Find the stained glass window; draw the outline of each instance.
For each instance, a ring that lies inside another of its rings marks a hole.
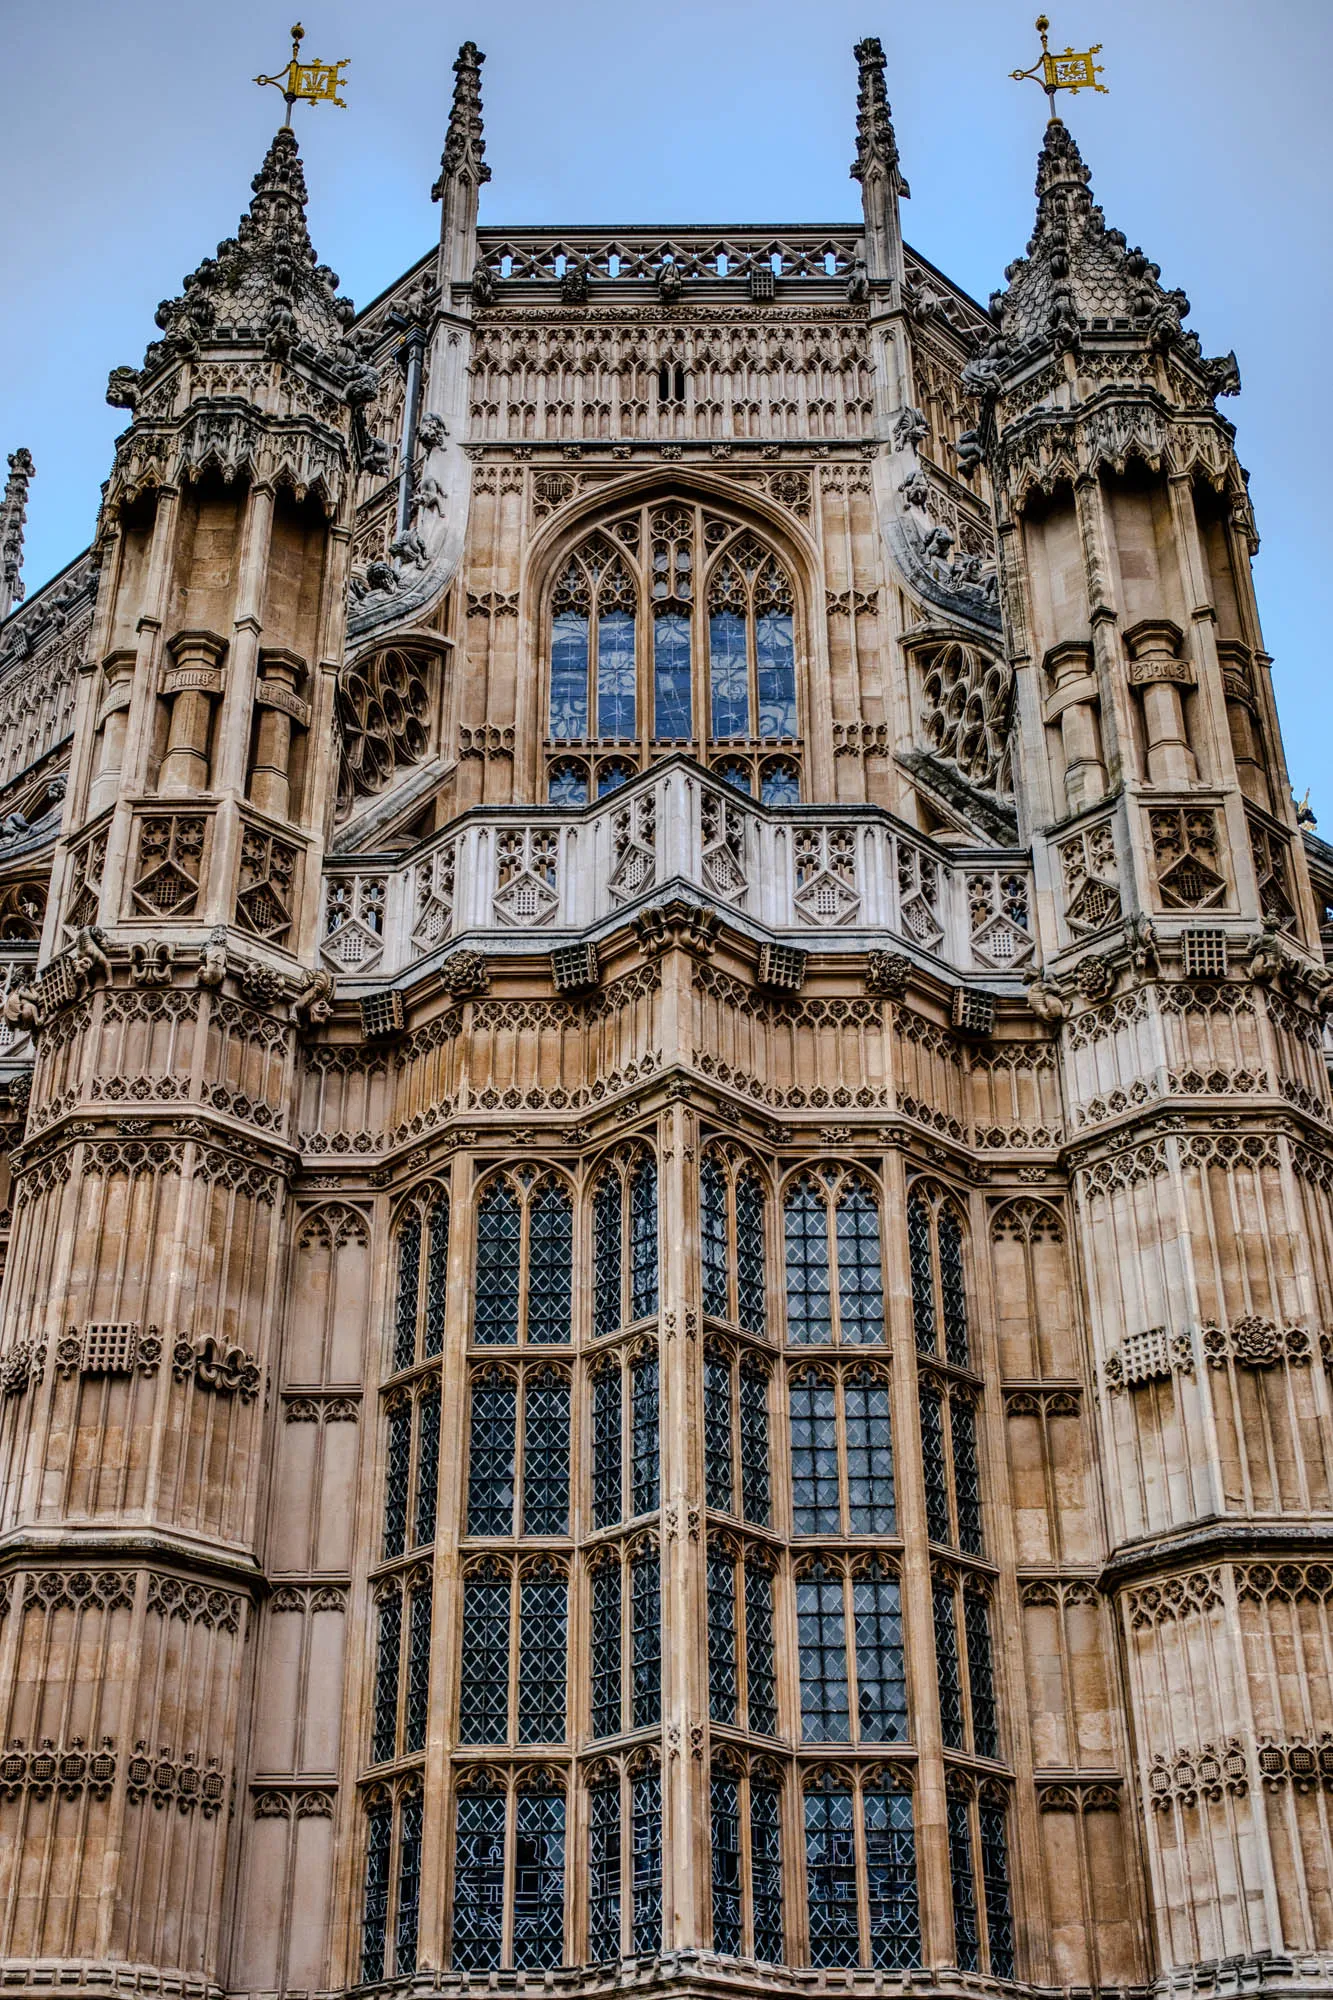
[[[559,1792],[520,1791],[515,1798],[515,1846],[513,1924],[513,1965],[519,1969],[543,1969],[561,1965],[564,1955],[564,1887],[565,1799]]]
[[[703,1281],[703,1305],[706,1313],[722,1318],[728,1317],[727,1187],[724,1169],[716,1157],[710,1154],[705,1157],[701,1170],[701,1222]]]
[[[588,1955],[590,1963],[597,1964],[619,1958],[621,1951],[621,1833],[619,1784],[605,1782],[591,1790],[589,1814],[589,1924]]]
[[[840,1331],[844,1343],[882,1342],[884,1335],[884,1307],[878,1207],[871,1193],[855,1181],[844,1190],[836,1210]]]
[[[563,1535],[568,1531],[570,1464],[570,1383],[550,1369],[528,1374],[525,1385],[524,1465],[522,1518],[524,1535]]]
[[[361,1981],[368,1984],[382,1980],[385,1974],[385,1954],[389,1901],[392,1836],[392,1808],[386,1798],[375,1802],[367,1812],[367,1850],[363,1895]]]
[[[868,1372],[846,1377],[843,1388],[850,1533],[856,1534],[892,1535],[896,1528],[894,1478],[887,1382]]]
[[[758,734],[763,739],[793,738],[797,734],[793,624],[790,612],[772,610],[761,613],[756,620],[756,642],[759,721]]]
[[[836,1399],[835,1386],[812,1373],[792,1378],[789,1388],[794,1532],[799,1535],[838,1534],[840,1526]]]
[[[631,1688],[632,1728],[654,1725],[661,1720],[660,1564],[657,1551],[649,1547],[631,1563]]]
[[[636,734],[636,688],[635,619],[632,612],[612,611],[603,614],[598,621],[598,715],[597,734],[603,738],[633,738]]]
[[[853,1794],[850,1787],[832,1785],[805,1793],[806,1870],[811,1963],[818,1967],[850,1967],[859,1963],[858,1907]]]
[[[715,739],[750,736],[749,695],[749,673],[744,613],[715,607],[709,620],[710,681],[711,687],[711,733]],[[715,603],[718,588],[714,585]]]
[[[762,1962],[784,1963],[780,1793],[775,1786],[752,1779],[750,1789],[750,1829],[753,1936],[753,1956]]]
[[[416,1342],[422,1219],[415,1211],[403,1222],[399,1239],[399,1262],[393,1362],[394,1369],[403,1369],[411,1366],[416,1358]]]
[[[631,1374],[631,1515],[636,1516],[656,1510],[659,1500],[659,1427],[658,1363],[655,1355],[641,1354],[632,1363]]]
[[[400,1823],[398,1892],[395,1934],[395,1974],[400,1977],[416,1970],[420,1905],[421,1860],[423,1825],[423,1796],[419,1788],[408,1793],[403,1800]]]
[[[429,1706],[432,1608],[432,1584],[427,1578],[413,1589],[409,1598],[409,1630],[407,1676],[404,1722],[404,1753],[409,1755],[425,1750]]]
[[[964,1598],[964,1625],[968,1672],[969,1699],[972,1727],[972,1748],[978,1756],[999,1758],[998,1722],[994,1683],[989,1609],[985,1600],[977,1592],[969,1591]]]
[[[958,1546],[969,1554],[982,1553],[981,1506],[977,1454],[975,1412],[963,1395],[955,1393],[951,1400],[951,1436],[955,1498],[958,1527]]]
[[[636,1953],[657,1953],[662,1946],[662,1806],[660,1773],[655,1769],[641,1772],[631,1782],[632,1895],[632,1950]]]
[[[621,1272],[621,1180],[617,1173],[608,1170],[597,1185],[593,1205],[594,1245],[594,1335],[599,1338],[616,1331],[621,1324],[622,1308]]]
[[[549,803],[582,807],[588,802],[589,792],[588,772],[586,766],[574,760],[564,760],[552,767],[549,774],[547,791]]]
[[[769,1525],[771,1511],[767,1391],[768,1374],[761,1364],[743,1358],[739,1372],[739,1397],[741,1496],[741,1513],[746,1520],[761,1525]]]
[[[981,1864],[991,1976],[998,1979],[1012,1979],[1014,1975],[1014,1938],[1007,1844],[1005,1805],[984,1788],[978,1810]]]
[[[693,733],[691,707],[691,636],[689,615],[671,611],[659,611],[653,621],[654,712],[653,735],[660,740],[689,740]]]
[[[530,1204],[527,1309],[527,1336],[531,1343],[567,1344],[571,1338],[573,1212],[569,1196],[557,1183],[549,1181],[539,1188]]]
[[[490,1744],[506,1742],[508,1731],[508,1705],[510,1602],[511,1588],[508,1573],[502,1576],[467,1579],[464,1586],[461,1672],[460,1677],[460,1739],[463,1743]]]
[[[935,1582],[932,1592],[937,1681],[942,1739],[947,1748],[964,1748],[964,1716],[954,1589],[948,1582]]]
[[[852,1592],[856,1656],[858,1727],[861,1742],[886,1742],[903,1740],[907,1734],[907,1707],[900,1586],[897,1578],[881,1563],[853,1579]]]
[[[582,740],[588,733],[588,619],[585,612],[567,609],[555,611],[552,622],[550,720],[550,735],[556,741]]]
[[[784,1206],[788,1332],[790,1341],[823,1344],[833,1340],[827,1214],[823,1195],[811,1178],[805,1176],[788,1191]]]
[[[734,1559],[723,1551],[710,1551],[707,1564],[708,1664],[710,1715],[713,1721],[733,1724],[737,1721],[739,1688],[737,1661],[735,1600],[736,1570]]]
[[[730,1513],[733,1507],[732,1426],[732,1375],[730,1362],[724,1355],[708,1351],[705,1359],[704,1406],[705,1504],[711,1508]]]
[[[801,801],[799,768],[788,759],[776,759],[765,763],[761,773],[761,799],[763,804],[773,806],[795,805]]]
[[[738,1322],[746,1331],[762,1334],[766,1331],[767,1310],[764,1237],[764,1204],[761,1186],[754,1174],[742,1173],[737,1179],[735,1193],[736,1223],[736,1257]]]
[[[379,1599],[378,1636],[374,1694],[371,1762],[380,1763],[393,1759],[397,1752],[397,1733],[402,1614],[401,1594],[397,1587],[392,1587]]]
[[[622,1509],[622,1387],[620,1365],[614,1364],[601,1370],[593,1380],[593,1526],[600,1528],[615,1525],[620,1521]]]
[[[650,1157],[644,1156],[634,1169],[630,1187],[630,1239],[631,1319],[636,1320],[656,1314],[658,1306],[658,1214],[656,1165]]]
[[[864,1794],[866,1861],[871,1965],[897,1970],[921,1965],[919,1901],[912,1800],[911,1792],[868,1787]]]
[[[416,1545],[425,1546],[435,1539],[438,1491],[441,1408],[440,1388],[437,1383],[423,1391],[418,1403],[418,1442],[414,1537]]]
[[[556,1743],[565,1739],[566,1693],[567,1584],[563,1576],[546,1574],[523,1579],[519,1592],[519,1647],[518,1738],[523,1743]]]
[[[955,1962],[962,1970],[981,1970],[980,1938],[972,1850],[969,1805],[965,1797],[953,1794],[947,1800],[947,1824],[954,1927]]]
[[[515,1452],[517,1391],[513,1383],[497,1374],[473,1379],[471,1401],[467,1525],[468,1535],[510,1535],[514,1526]]]
[[[595,1738],[618,1734],[621,1727],[622,1682],[621,1667],[621,1570],[619,1559],[603,1561],[592,1576],[591,1633],[591,1727]]]
[[[953,1210],[946,1205],[941,1207],[938,1217],[938,1234],[942,1314],[945,1334],[946,1358],[954,1366],[967,1367],[969,1363],[969,1348],[961,1230]]]
[[[713,1950],[723,1955],[740,1956],[743,1950],[740,1790],[738,1779],[729,1773],[715,1770],[711,1780],[712,1906]]]
[[[951,1530],[947,1472],[945,1461],[942,1400],[939,1388],[929,1378],[922,1378],[919,1385],[919,1405],[928,1536],[934,1541],[947,1544],[951,1539]]]
[[[518,1340],[520,1281],[521,1210],[517,1195],[506,1182],[495,1182],[487,1189],[478,1207],[477,1252],[474,1309],[474,1340],[479,1344],[509,1344]]]
[[[745,1644],[748,1728],[753,1732],[773,1736],[778,1733],[773,1626],[772,1575],[758,1560],[750,1560],[745,1567]]]
[[[850,1705],[846,1654],[843,1579],[839,1572],[828,1572],[820,1566],[796,1583],[796,1599],[802,1714],[802,1739],[807,1742],[847,1742],[850,1737]]]
[[[908,1244],[915,1338],[918,1350],[934,1354],[936,1346],[930,1210],[921,1195],[914,1194],[908,1203]]]
[[[386,1560],[404,1554],[406,1543],[411,1457],[412,1412],[410,1403],[403,1399],[391,1410],[388,1420],[384,1525],[382,1554]]]
[[[430,1241],[427,1272],[423,1352],[427,1359],[441,1356],[443,1350],[449,1242],[449,1204],[447,1196],[440,1193],[430,1211]]]
[[[499,1793],[464,1793],[457,1800],[453,1906],[452,1964],[456,1970],[483,1971],[499,1969],[502,1955],[504,1904],[505,1797]]]

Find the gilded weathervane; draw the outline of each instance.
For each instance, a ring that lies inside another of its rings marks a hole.
[[[1027,70],[1016,70],[1010,73],[1014,80],[1037,80],[1047,95],[1051,117],[1055,118],[1055,94],[1064,88],[1075,94],[1082,89],[1089,89],[1106,94],[1107,87],[1095,80],[1103,73],[1103,66],[1094,64],[1093,58],[1103,49],[1100,43],[1083,52],[1076,52],[1069,46],[1061,53],[1052,53],[1047,45],[1048,18],[1044,14],[1037,17],[1035,26],[1041,38],[1042,52],[1038,62]]]
[[[327,101],[346,109],[345,101],[336,94],[345,81],[341,73],[351,60],[346,58],[331,64],[315,61],[301,62],[300,47],[305,31],[299,22],[292,27],[292,57],[287,69],[278,76],[258,76],[253,80],[260,85],[271,85],[282,90],[287,110],[285,124],[290,125],[293,105],[299,100],[315,103]]]

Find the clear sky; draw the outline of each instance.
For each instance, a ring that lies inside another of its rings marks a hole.
[[[1007,80],[1036,57],[1032,0],[819,0],[563,0],[497,0],[451,8],[421,0],[306,0],[307,57],[351,57],[347,110],[297,107],[316,247],[358,303],[369,300],[432,244],[439,214],[428,198],[442,143],[457,44],[470,36],[486,53],[483,88],[490,183],[481,196],[484,222],[831,222],[855,217],[853,41],[877,33],[885,45],[895,126],[913,196],[904,209],[907,240],[984,302],[1029,234],[1044,101],[1035,86]],[[1256,573],[1293,778],[1333,832],[1333,714],[1325,674],[1327,346],[1333,266],[1326,197],[1333,167],[1330,0],[1054,0],[1052,45],[1101,39],[1109,96],[1063,100],[1107,216],[1189,293],[1206,352],[1237,350],[1245,393],[1222,408],[1235,422],[1264,541]],[[108,368],[141,361],[157,302],[234,227],[282,104],[248,79],[281,69],[289,53],[287,0],[72,0],[5,7],[0,220],[0,452],[27,444],[37,461],[27,540],[30,590],[86,544],[122,414],[103,402]]]

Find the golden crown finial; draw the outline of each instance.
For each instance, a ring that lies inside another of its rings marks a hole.
[[[1035,26],[1041,38],[1041,56],[1030,69],[1010,72],[1012,80],[1037,80],[1047,95],[1051,118],[1055,118],[1055,97],[1058,90],[1068,90],[1073,94],[1084,88],[1106,94],[1107,87],[1095,80],[1103,73],[1103,66],[1094,64],[1093,58],[1103,49],[1100,43],[1081,53],[1067,47],[1061,54],[1049,51],[1047,38],[1050,25],[1048,17],[1042,13],[1036,18]]]
[[[341,73],[350,63],[349,57],[331,64],[314,61],[303,63],[300,58],[300,47],[306,33],[299,20],[291,27],[292,55],[286,70],[277,76],[258,76],[253,80],[259,85],[271,85],[282,90],[286,107],[285,124],[290,125],[293,106],[297,100],[313,103],[327,101],[346,109],[345,101],[337,94],[345,79]]]

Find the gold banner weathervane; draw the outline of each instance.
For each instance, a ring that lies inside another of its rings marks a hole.
[[[299,22],[292,27],[292,57],[286,71],[276,76],[258,76],[254,80],[257,85],[272,85],[282,91],[287,109],[284,123],[290,125],[293,106],[297,100],[313,103],[327,101],[346,109],[345,102],[337,93],[346,80],[341,73],[351,60],[345,57],[336,63],[301,62],[300,47],[305,31]]]
[[[1016,70],[1010,73],[1013,80],[1037,80],[1047,96],[1052,120],[1056,117],[1055,102],[1056,92],[1063,89],[1075,94],[1083,88],[1106,94],[1107,88],[1096,80],[1103,72],[1103,66],[1094,64],[1093,59],[1102,49],[1101,43],[1078,53],[1068,46],[1063,53],[1052,53],[1047,45],[1048,17],[1039,14],[1034,24],[1041,38],[1042,52],[1038,62],[1027,70]]]

